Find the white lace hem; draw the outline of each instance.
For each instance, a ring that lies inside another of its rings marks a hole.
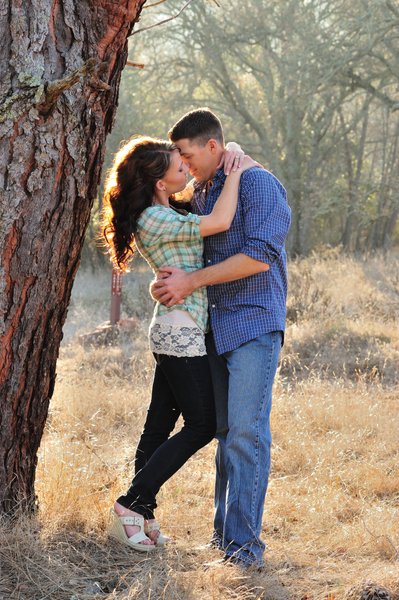
[[[204,332],[198,327],[179,326],[179,327],[155,322],[151,327],[149,332],[150,350],[155,353],[178,357],[189,357],[202,356],[206,355],[205,339]]]

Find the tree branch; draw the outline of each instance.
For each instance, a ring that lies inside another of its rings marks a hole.
[[[57,101],[60,95],[65,91],[71,88],[80,81],[81,77],[91,75],[90,84],[91,86],[104,91],[109,90],[110,86],[101,80],[98,75],[99,71],[102,69],[103,65],[93,58],[92,58],[87,61],[78,69],[64,78],[45,83],[43,93],[44,98],[42,100],[37,106],[39,113],[44,114],[48,113]]]
[[[29,85],[29,89],[23,91],[15,94],[6,100],[0,110],[0,123],[10,119],[14,120],[34,105],[41,115],[46,115],[55,104],[62,93],[71,88],[79,82],[81,78],[91,76],[87,84],[100,91],[107,91],[111,88],[108,84],[101,80],[100,76],[103,70],[107,67],[107,63],[99,63],[97,59],[91,58],[84,63],[80,68],[74,71],[69,75],[63,78],[49,82],[37,82],[33,78],[34,84]]]
[[[395,14],[395,16],[399,17],[399,9],[396,7],[394,5],[390,0],[386,0],[386,4],[389,9]]]
[[[387,105],[394,111],[399,109],[399,100],[394,100],[376,88],[369,82],[365,81],[351,69],[349,69],[348,74],[351,79],[352,85],[356,87],[359,87],[367,91]]]
[[[158,0],[158,1],[151,4],[143,7],[143,9],[146,9],[151,8],[155,6],[159,6],[158,5],[163,3],[168,0]]]
[[[191,4],[192,0],[188,0],[188,1],[177,14],[152,25],[148,26],[132,32],[129,37],[131,37],[135,35],[144,31],[147,31],[154,28],[164,24],[173,20],[180,16],[185,9]]]
[[[128,66],[134,67],[142,69],[145,67],[145,64],[141,63],[138,63],[128,60],[126,62],[127,67]]]

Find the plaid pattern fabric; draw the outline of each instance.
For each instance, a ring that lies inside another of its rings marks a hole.
[[[138,250],[151,267],[155,273],[163,266],[174,266],[188,271],[192,271],[203,267],[203,242],[199,228],[200,218],[193,213],[182,214],[176,210],[159,205],[147,208],[140,216],[138,222],[138,229],[135,235],[135,242]],[[169,309],[157,302],[155,315],[165,314],[174,309],[188,310],[195,321],[202,330],[206,331],[208,318],[206,289],[202,288],[197,290],[185,300],[184,304]]]
[[[193,182],[193,191],[192,198],[195,194],[196,213],[200,215],[207,214],[205,211],[207,196],[213,184],[213,180],[210,180],[206,182]]]
[[[268,171],[255,167],[244,172],[241,177],[237,211],[229,231],[204,238],[204,251],[205,266],[216,264],[240,252],[270,265],[270,270],[235,281],[209,286],[207,290],[211,326],[218,354],[232,351],[244,343],[265,333],[276,331],[285,331],[287,279],[285,241],[290,223],[290,209],[287,203],[285,190],[279,181]],[[201,209],[201,191],[205,185],[196,185],[192,202],[193,212],[197,214],[210,214],[224,184],[225,176],[222,170],[218,170],[213,180],[213,184],[208,193],[204,209]]]

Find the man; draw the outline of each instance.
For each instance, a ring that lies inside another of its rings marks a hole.
[[[253,168],[244,172],[241,178],[239,200],[235,218],[229,231],[205,238],[205,268],[189,273],[169,266],[161,270],[161,278],[152,287],[153,296],[169,307],[180,302],[197,288],[207,285],[211,330],[207,343],[214,387],[218,427],[217,439],[214,535],[211,542],[224,551],[224,558],[242,566],[263,566],[264,543],[260,539],[264,502],[270,465],[270,416],[273,382],[277,367],[285,325],[287,283],[285,241],[291,220],[284,188],[272,174],[263,169]],[[185,114],[170,130],[169,137],[176,145],[196,182],[192,208],[197,214],[209,214],[221,191],[225,177],[222,169],[218,169],[224,150],[223,130],[219,120],[209,109],[198,109]]]

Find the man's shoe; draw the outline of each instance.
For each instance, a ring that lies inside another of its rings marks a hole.
[[[227,564],[236,566],[243,570],[248,571],[257,572],[261,572],[265,567],[264,563],[261,563],[254,561],[251,562],[242,560],[238,556],[234,555],[228,555],[226,554],[223,558],[224,563]]]
[[[250,563],[242,560],[237,557],[233,556],[226,555],[222,558],[204,563],[204,567],[206,570],[214,568],[230,566],[237,567],[244,571],[249,572],[254,571],[259,572],[263,570],[264,566],[254,562]]]
[[[219,550],[221,551],[222,549],[218,546],[211,542],[208,542],[208,543],[200,545],[194,547],[194,550],[198,551],[202,551]]]
[[[195,549],[201,551],[218,550],[224,552],[221,538],[215,531],[210,541],[207,543],[196,547]]]
[[[209,547],[212,548],[223,551],[223,544],[221,535],[215,531],[214,531],[211,539],[209,543]]]
[[[223,566],[225,566],[227,562],[224,557],[222,558],[211,561],[207,562],[206,561],[203,565],[205,570],[216,568]]]

